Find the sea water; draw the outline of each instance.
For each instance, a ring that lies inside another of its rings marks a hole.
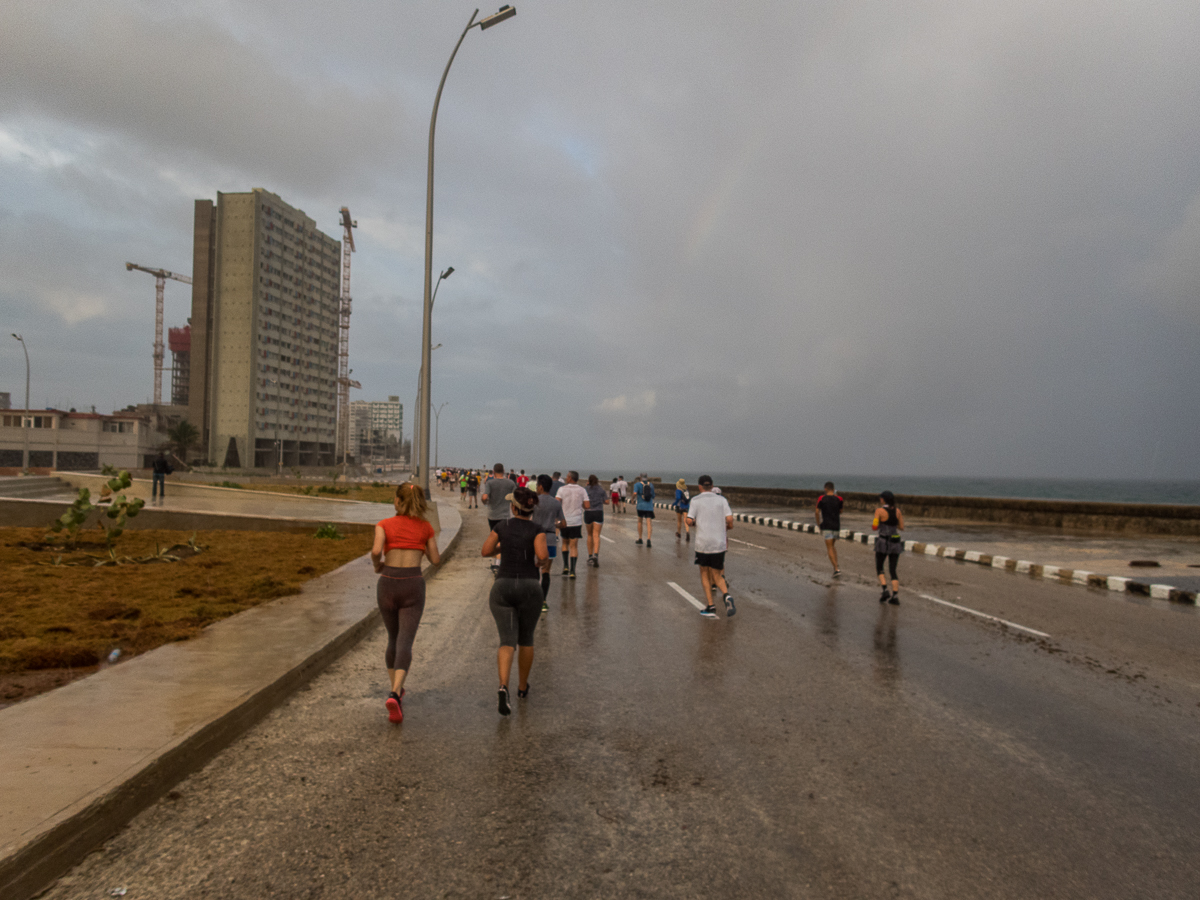
[[[833,481],[839,491],[873,493],[885,490],[907,495],[981,497],[1161,504],[1200,505],[1200,481],[1021,478],[983,478],[951,477],[769,474],[708,471],[717,485],[730,486],[822,490],[825,481]],[[672,484],[681,476],[694,485],[699,472],[651,472],[652,477],[661,477],[664,485]]]

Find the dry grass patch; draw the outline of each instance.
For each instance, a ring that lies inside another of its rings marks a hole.
[[[343,540],[320,539],[306,535],[235,531],[203,531],[194,533],[201,552],[180,551],[181,561],[98,567],[89,563],[107,556],[103,539],[89,532],[71,551],[45,544],[45,529],[0,528],[0,683],[0,705],[6,705],[94,670],[115,648],[127,656],[197,635],[204,626],[271,599],[297,593],[302,582],[326,573],[369,552],[372,534],[350,534]],[[148,557],[159,548],[188,543],[193,533],[151,530],[125,532],[115,547],[120,557]]]

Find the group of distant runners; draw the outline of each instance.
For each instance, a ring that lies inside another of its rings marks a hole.
[[[517,698],[527,699],[534,652],[534,631],[542,613],[546,612],[553,560],[561,554],[563,577],[575,580],[580,540],[586,536],[588,566],[599,569],[605,506],[610,504],[614,514],[625,513],[627,500],[633,498],[638,524],[637,544],[651,549],[657,487],[645,473],[637,477],[632,486],[619,475],[606,486],[593,474],[581,485],[578,471],[530,477],[496,464],[486,479],[476,470],[438,470],[437,482],[443,491],[458,485],[467,507],[476,508],[482,499],[490,529],[480,551],[484,558],[498,558],[488,604],[498,629],[498,712],[507,716],[511,711],[509,688],[514,657],[518,666]],[[377,524],[371,558],[379,577],[376,596],[388,637],[385,659],[390,685],[386,705],[391,722],[403,721],[404,682],[411,664],[413,642],[425,605],[425,581],[421,574],[421,558],[440,564],[435,534],[427,519],[428,501],[420,487],[407,482],[398,486],[394,502],[396,515]],[[734,529],[732,509],[709,475],[698,478],[699,493],[691,495],[683,478],[676,482],[672,509],[676,515],[676,540],[692,541],[705,599],[700,615],[716,619],[715,589],[729,618],[738,612],[724,573],[728,531]],[[882,492],[874,516],[876,570],[882,590],[880,602],[899,605],[898,557],[903,548],[904,519],[890,491]],[[844,502],[830,481],[816,502],[815,515],[837,578],[841,575],[836,547]],[[884,573],[885,562],[891,577],[890,587]]]

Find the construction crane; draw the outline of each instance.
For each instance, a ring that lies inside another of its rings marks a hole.
[[[337,447],[335,452],[340,453],[344,475],[347,460],[350,426],[349,393],[351,387],[361,390],[361,384],[350,379],[348,350],[351,309],[350,279],[351,265],[351,253],[355,251],[352,229],[357,227],[357,222],[351,219],[349,209],[343,206],[340,210],[344,232],[342,245],[341,284],[339,319],[338,382],[337,413]]]
[[[153,269],[127,262],[126,267],[127,271],[137,270],[156,276],[156,297],[155,338],[153,355],[154,365],[154,381],[153,402],[156,407],[161,405],[162,397],[162,376],[164,356],[163,330],[164,308],[164,290],[165,280],[169,279],[192,285],[192,277],[174,273],[164,269]]]

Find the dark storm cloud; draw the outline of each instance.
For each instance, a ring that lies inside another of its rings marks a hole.
[[[549,465],[916,473],[1199,476],[1200,378],[1191,360],[1200,332],[1199,10],[1191,3],[817,3],[557,4],[528,0],[511,23],[468,37],[448,81],[439,121],[435,268],[457,268],[438,294],[435,398],[452,401],[440,423],[443,456]],[[33,338],[60,346],[101,328],[113,350],[91,382],[101,398],[148,395],[149,287],[124,276],[124,257],[188,270],[191,199],[262,185],[309,212],[332,235],[343,203],[358,216],[352,363],[370,398],[398,392],[411,405],[419,348],[426,128],[437,77],[471,9],[440,2],[129,4],[10,3],[0,13],[0,300]],[[59,375],[48,395],[81,397],[80,379]],[[7,356],[2,375],[12,383],[18,364]]]

